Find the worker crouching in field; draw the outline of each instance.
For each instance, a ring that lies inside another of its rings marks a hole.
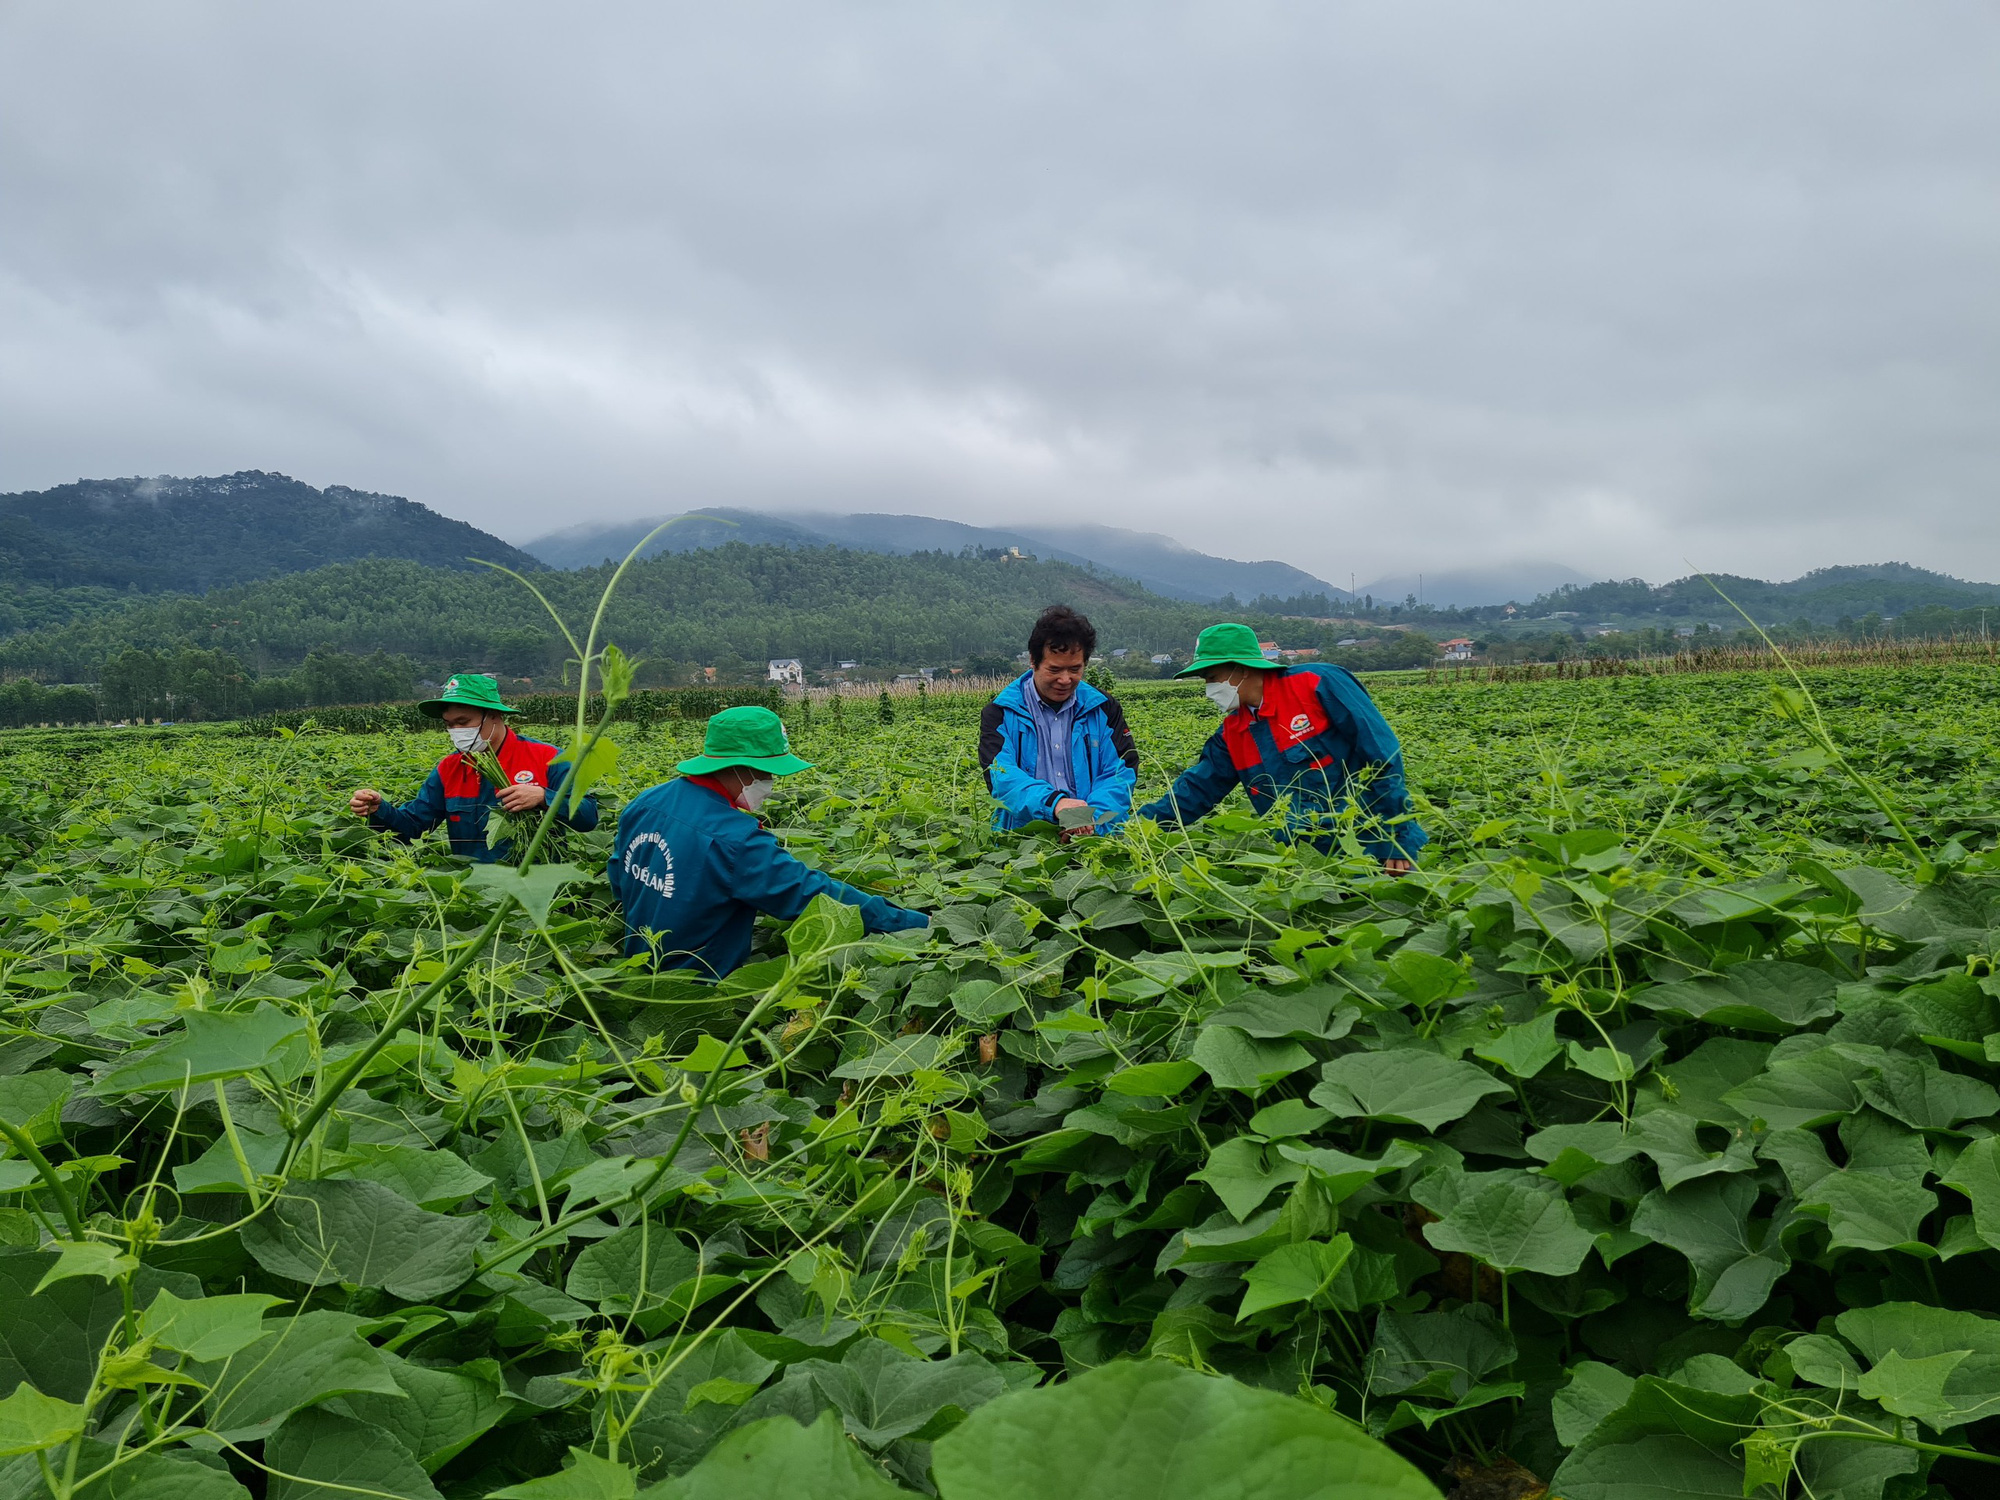
[[[353,792],[349,809],[375,826],[410,842],[444,822],[453,853],[480,863],[505,860],[512,851],[511,839],[487,847],[488,820],[495,805],[513,819],[540,812],[569,771],[555,746],[521,737],[511,729],[504,716],[513,710],[501,700],[493,677],[461,672],[448,680],[438,696],[418,705],[424,713],[443,722],[455,749],[432,771],[414,801],[398,805],[387,803],[380,791],[366,787]],[[585,795],[575,808],[557,814],[565,825],[587,831],[597,826],[598,810],[594,799]]]
[[[689,970],[720,979],[747,961],[756,914],[761,911],[785,920],[796,919],[816,894],[858,907],[868,932],[886,932],[926,926],[928,918],[847,885],[794,859],[754,815],[779,776],[810,769],[809,763],[791,753],[782,721],[769,708],[741,707],[721,711],[708,720],[703,754],[678,763],[681,778],[647,789],[622,809],[607,875],[626,917],[628,955],[650,951],[657,967]]]
[[[993,819],[995,829],[1016,829],[1037,821],[1060,822],[1065,837],[1114,830],[1128,818],[1139,757],[1119,702],[1081,679],[1097,639],[1090,620],[1065,606],[1053,606],[1041,612],[1027,643],[1032,668],[1002,690],[982,713],[979,752],[991,794],[998,804]]]
[[[1399,741],[1361,684],[1342,668],[1317,664],[1283,668],[1265,660],[1254,630],[1240,624],[1218,624],[1200,632],[1194,661],[1176,676],[1203,676],[1206,694],[1226,716],[1195,762],[1160,799],[1141,809],[1140,815],[1173,827],[1200,819],[1240,783],[1255,812],[1268,812],[1280,798],[1287,799],[1287,836],[1329,850],[1342,807],[1354,802],[1363,814],[1360,836],[1363,848],[1392,872],[1407,871],[1428,837],[1410,815]]]

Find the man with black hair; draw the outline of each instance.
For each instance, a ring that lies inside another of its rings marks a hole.
[[[1130,814],[1138,755],[1120,703],[1082,679],[1097,642],[1090,620],[1065,605],[1045,608],[1031,630],[1028,646],[1031,669],[1004,688],[981,714],[980,760],[997,806],[993,826],[1013,830],[1038,821],[1057,821],[1065,838],[1115,830]]]

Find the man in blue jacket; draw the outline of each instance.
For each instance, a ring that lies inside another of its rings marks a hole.
[[[688,969],[718,980],[746,962],[758,911],[792,921],[818,893],[859,908],[867,931],[885,932],[926,926],[929,918],[858,890],[804,864],[787,853],[754,815],[780,776],[808,769],[811,764],[791,753],[782,720],[767,708],[747,706],[724,710],[708,720],[703,754],[678,763],[681,778],[649,788],[622,809],[607,876],[627,919],[626,953],[651,952],[657,968]]]
[[[1254,630],[1239,623],[1213,625],[1199,633],[1194,661],[1175,676],[1201,675],[1205,693],[1225,715],[1194,765],[1182,773],[1163,797],[1141,809],[1139,815],[1175,827],[1205,817],[1235,786],[1242,785],[1253,810],[1262,813],[1286,802],[1286,836],[1330,851],[1343,805],[1359,805],[1361,847],[1392,873],[1408,871],[1428,836],[1411,816],[1399,741],[1367,692],[1348,671],[1328,665],[1279,666],[1265,658]]]
[[[1028,645],[1031,669],[1001,691],[981,714],[980,761],[997,806],[992,825],[1004,831],[1038,821],[1062,822],[1063,837],[1115,830],[1130,814],[1138,755],[1120,703],[1081,679],[1097,641],[1090,620],[1065,605],[1044,609],[1031,631]]]

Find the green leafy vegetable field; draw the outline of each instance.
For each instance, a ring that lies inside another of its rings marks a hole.
[[[444,748],[442,736],[107,731],[0,736],[0,1484],[6,1496],[166,1500],[501,1496],[516,1500],[937,1494],[951,1500],[1357,1497],[1901,1497],[1990,1494],[2000,1477],[2000,683],[1983,667],[1809,673],[1810,698],[1756,675],[1383,687],[1433,845],[1412,877],[1279,844],[1239,801],[1184,835],[1150,827],[1080,844],[989,832],[970,700],[816,706],[793,740],[819,769],[786,783],[766,811],[799,856],[935,915],[930,931],[864,939],[847,909],[816,906],[720,988],[627,966],[602,870],[611,830],[549,837],[526,875],[383,841],[343,811],[355,784],[407,796]],[[700,724],[619,725],[588,761],[612,809],[692,750]],[[1129,693],[1149,796],[1215,723],[1193,687]]]

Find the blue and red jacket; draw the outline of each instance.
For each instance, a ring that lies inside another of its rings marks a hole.
[[[369,819],[370,824],[410,842],[444,822],[453,854],[478,862],[497,862],[509,856],[510,840],[490,850],[485,842],[490,811],[498,805],[495,789],[487,783],[470,758],[456,751],[443,759],[428,777],[416,798],[402,805],[383,803]],[[510,729],[495,755],[504,773],[516,784],[536,784],[549,789],[552,800],[570,770],[555,746],[523,738]],[[573,811],[558,815],[562,823],[585,832],[597,827],[598,811],[594,798],[586,794]],[[530,817],[541,817],[539,808]]]
[[[606,873],[626,918],[628,954],[651,953],[656,968],[691,970],[705,977],[721,978],[743,964],[750,954],[755,919],[760,910],[787,921],[798,917],[816,894],[858,907],[868,933],[924,927],[928,918],[839,881],[791,856],[753,814],[737,806],[711,776],[684,776],[643,791],[623,807]]]
[[[1363,848],[1376,859],[1413,859],[1429,838],[1410,814],[1399,741],[1357,678],[1340,667],[1313,664],[1266,674],[1262,704],[1230,712],[1206,743],[1199,758],[1162,797],[1139,812],[1170,827],[1205,817],[1237,784],[1243,787],[1254,811],[1262,814],[1287,798],[1286,836],[1330,850],[1341,808],[1354,802],[1362,813],[1359,835]]]

